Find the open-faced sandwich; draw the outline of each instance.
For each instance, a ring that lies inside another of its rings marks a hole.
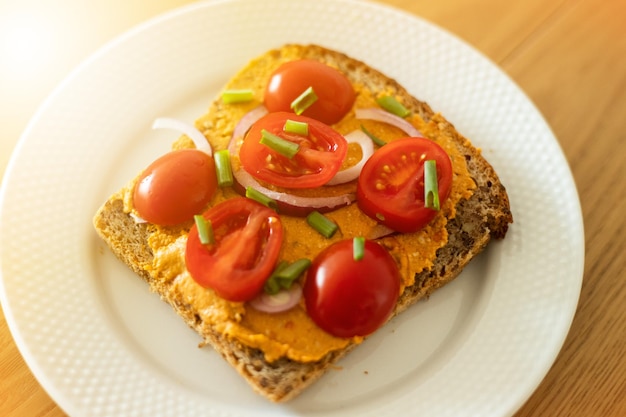
[[[160,118],[157,124],[171,124],[184,132],[171,149],[105,202],[94,217],[94,227],[115,254],[150,285],[201,338],[201,345],[212,345],[250,384],[254,390],[272,401],[286,401],[299,394],[337,361],[395,315],[453,279],[494,238],[503,238],[512,220],[507,194],[490,163],[442,116],[409,94],[401,85],[371,67],[344,54],[314,45],[287,45],[257,57],[232,78],[195,126]]]

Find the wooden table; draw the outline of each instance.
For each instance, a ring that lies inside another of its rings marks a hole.
[[[581,198],[586,233],[586,263],[583,287],[577,313],[562,351],[542,383],[515,416],[626,416],[626,244],[626,35],[626,1],[622,0],[387,0],[381,1],[428,19],[466,40],[505,70],[521,87],[538,107],[554,131],[572,168]],[[0,144],[0,175],[4,174],[12,148],[38,105],[58,82],[76,65],[108,40],[138,23],[170,9],[190,2],[183,0],[100,0],[89,2],[78,0],[60,0],[53,2],[18,0],[3,0],[0,4]],[[37,382],[19,354],[3,316],[0,321],[0,416],[59,416],[64,414]],[[4,41],[21,32],[22,48]],[[30,43],[38,53],[29,57],[20,52]]]

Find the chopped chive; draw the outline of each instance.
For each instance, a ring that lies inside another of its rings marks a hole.
[[[425,195],[424,199],[426,208],[430,208],[436,210],[440,209],[436,164],[436,160],[428,160],[424,162],[424,187]]]
[[[311,263],[310,259],[302,258],[290,264],[276,273],[276,277],[279,283],[281,288],[288,289],[291,285],[304,271],[310,267]]]
[[[281,261],[274,270],[270,276],[266,281],[264,285],[264,291],[269,294],[272,295],[277,293],[281,290],[281,286],[277,279],[277,274],[289,265],[287,261]]]
[[[299,149],[299,145],[293,142],[291,142],[271,133],[263,128],[260,143],[266,145],[271,149],[290,159],[297,153]]]
[[[284,131],[287,132],[296,134],[304,136],[308,136],[308,123],[304,122],[300,122],[289,119],[287,119],[283,128]]]
[[[257,190],[249,186],[246,189],[245,196],[275,210],[279,209],[276,201],[268,197],[264,194]]]
[[[355,261],[359,261],[363,259],[365,251],[365,238],[363,237],[354,237],[353,240],[353,257]]]
[[[374,143],[375,144],[379,146],[382,146],[386,144],[386,142],[381,139],[377,137],[365,128],[365,126],[361,124],[360,127],[361,129]]]
[[[385,110],[393,114],[403,118],[408,116],[411,112],[392,96],[383,96],[376,100],[379,105]]]
[[[308,87],[306,90],[291,103],[290,108],[298,115],[302,114],[305,110],[313,104],[318,98],[312,87]]]
[[[271,295],[277,294],[281,289],[280,285],[276,279],[272,279],[272,275],[266,281],[264,285],[264,292]]]
[[[254,96],[254,92],[249,89],[232,89],[230,90],[226,90],[223,92],[221,97],[223,102],[227,104],[246,102],[253,100]]]
[[[282,289],[289,289],[295,280],[301,276],[304,271],[310,267],[311,263],[310,259],[302,258],[290,264],[284,260],[280,262],[266,281],[264,285],[264,291],[271,295],[278,293]]]
[[[212,225],[211,221],[206,219],[201,215],[194,215],[194,221],[196,225],[198,232],[199,237],[201,244],[211,244],[215,243]]]
[[[215,165],[218,184],[221,187],[227,187],[232,186],[234,182],[233,177],[230,161],[230,154],[228,149],[224,149],[214,153],[214,159]]]
[[[338,225],[328,218],[322,214],[317,211],[313,211],[308,215],[306,219],[308,224],[318,232],[325,237],[328,238],[332,237],[338,229]]]

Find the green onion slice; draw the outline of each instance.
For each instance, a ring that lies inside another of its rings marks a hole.
[[[199,237],[201,244],[205,245],[208,244],[214,244],[215,242],[213,230],[211,221],[206,219],[201,215],[194,215],[194,221],[196,225],[198,232]]]
[[[393,114],[403,118],[410,115],[410,111],[399,102],[395,97],[391,96],[383,96],[376,100],[379,105],[385,110]]]
[[[288,119],[285,123],[283,129],[285,132],[297,134],[303,136],[308,136],[308,123],[304,122],[300,122]]]
[[[285,261],[281,261],[264,284],[264,291],[269,294],[276,294],[282,289],[289,289],[294,282],[310,267],[311,263],[310,259],[302,258],[290,264]]]
[[[281,290],[281,286],[277,279],[277,274],[289,265],[287,261],[281,261],[274,270],[270,276],[266,281],[264,285],[264,291],[269,294],[277,294]]]
[[[286,289],[290,287],[293,282],[300,276],[301,276],[304,271],[310,267],[311,263],[310,259],[302,258],[290,264],[286,267],[277,272],[276,276],[282,288]]]
[[[297,143],[291,142],[271,133],[263,128],[260,143],[266,145],[271,149],[290,159],[293,158],[298,151],[300,147]]]
[[[424,199],[426,208],[430,208],[436,210],[440,209],[436,164],[436,160],[428,160],[424,162],[424,188],[425,194]]]
[[[353,240],[353,257],[355,261],[359,261],[363,259],[365,251],[365,238],[363,237],[354,237]]]
[[[237,103],[248,102],[254,99],[254,92],[249,89],[232,89],[230,90],[226,90],[223,92],[221,97],[223,102],[227,104]]]
[[[291,103],[290,108],[298,115],[302,114],[306,109],[316,102],[318,98],[312,87],[308,87],[306,90]]]
[[[218,151],[214,153],[214,159],[218,184],[221,187],[228,187],[232,186],[234,182],[233,175],[231,167],[230,158],[230,154],[228,149]]]
[[[338,225],[330,219],[317,211],[313,211],[307,216],[306,220],[309,225],[322,235],[327,238],[331,238],[338,229]]]
[[[379,146],[383,146],[387,143],[381,139],[377,137],[368,130],[366,129],[364,125],[361,124],[360,127],[361,129],[374,143],[375,144]]]
[[[247,186],[245,196],[277,211],[278,206],[276,201],[268,197],[264,194],[250,186]]]

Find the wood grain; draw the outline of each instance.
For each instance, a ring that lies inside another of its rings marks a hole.
[[[579,191],[585,225],[586,252],[584,281],[577,312],[561,353],[541,384],[514,417],[547,416],[626,416],[626,410],[626,192],[626,2],[622,0],[529,0],[514,2],[495,0],[378,0],[384,3],[432,21],[474,46],[502,68],[526,93],[539,109],[555,133],[569,163]],[[3,315],[0,322],[0,416],[63,416],[63,412],[38,384],[17,350]],[[88,48],[95,50],[103,41],[160,12],[187,3],[181,0],[161,0],[152,2],[128,1],[98,2],[98,13],[104,17],[100,25],[85,28],[84,44],[58,65],[74,65],[78,56]],[[21,112],[12,124],[3,122],[2,150],[12,149],[17,140],[16,132],[21,132],[36,103],[30,107],[13,109]],[[115,18],[121,7],[127,12],[124,22]],[[5,170],[8,156],[0,160],[0,174]],[[17,100],[17,96],[3,96],[3,104]],[[43,97],[50,85],[46,85],[35,92]],[[73,0],[58,0],[59,7]],[[23,2],[24,7],[34,7],[32,2]]]

